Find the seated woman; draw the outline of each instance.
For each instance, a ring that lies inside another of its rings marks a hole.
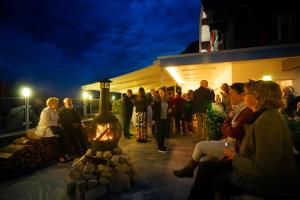
[[[68,156],[67,155],[67,149],[68,145],[67,141],[68,141],[67,137],[64,131],[59,123],[59,117],[57,113],[57,109],[59,104],[59,99],[55,97],[51,97],[47,99],[46,103],[47,107],[42,110],[37,128],[36,135],[40,136],[41,137],[51,137],[58,136],[58,143],[57,152],[59,157],[58,158],[59,162],[65,162]]]
[[[254,113],[254,118],[252,124],[245,127],[245,136],[240,146],[239,153],[232,149],[224,149],[224,153],[230,162],[217,162],[213,161],[203,162],[199,164],[199,168],[196,176],[195,181],[188,199],[214,199],[214,194],[216,190],[224,190],[245,191],[268,198],[281,197],[291,194],[295,192],[297,175],[292,139],[287,125],[278,110],[284,105],[280,88],[277,83],[270,81],[256,81],[246,84],[244,102]]]
[[[244,89],[244,83],[234,83],[231,87],[229,95],[233,110],[229,115],[222,125],[221,129],[223,134],[222,140],[218,141],[202,141],[197,143],[193,153],[192,158],[188,164],[184,168],[180,170],[176,170],[173,172],[175,176],[180,177],[178,178],[191,177],[190,178],[194,176],[194,170],[198,165],[201,159],[206,156],[217,158],[221,157],[223,154],[223,150],[225,143],[229,137],[235,139],[234,144],[237,151],[244,135],[243,125],[249,123],[252,119],[253,112],[248,108],[244,104],[243,100],[244,94],[243,95]]]

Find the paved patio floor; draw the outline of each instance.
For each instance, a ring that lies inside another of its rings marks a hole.
[[[194,147],[194,143],[191,136],[172,136],[165,142],[171,151],[164,154],[157,152],[156,140],[150,136],[148,143],[137,143],[134,138],[127,140],[122,138],[119,144],[123,151],[129,155],[133,166],[136,172],[137,180],[136,184],[128,191],[114,195],[107,195],[102,199],[114,200],[112,199],[131,200],[182,200],[186,199],[194,179],[179,179],[174,176],[172,170],[180,168],[190,159]],[[7,182],[0,185],[0,200],[55,200],[66,199],[66,191],[65,182],[71,163],[66,164],[56,164],[44,169],[36,171],[30,175],[24,176]]]

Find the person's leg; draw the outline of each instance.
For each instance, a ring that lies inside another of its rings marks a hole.
[[[168,131],[168,123],[169,125],[168,119],[164,119],[160,121],[162,121],[162,137],[161,135],[162,139],[162,147],[165,149],[167,149],[165,145],[165,140],[166,134]]]
[[[71,147],[72,145],[73,150],[72,154],[79,154],[81,153],[81,149],[80,145],[78,132],[75,128],[69,127],[65,129],[65,132],[68,136]]]
[[[225,143],[224,141],[216,141],[212,140],[210,141],[202,141],[197,143],[194,150],[192,157],[195,161],[200,162],[200,159],[204,156],[209,156],[213,157],[218,158],[223,155],[223,150]]]
[[[81,128],[77,128],[77,134],[81,149],[81,152],[84,153],[85,153],[85,152],[87,149],[87,144],[86,140],[87,141],[84,134],[83,130]]]
[[[185,121],[183,116],[181,114],[180,120],[182,123],[182,129],[183,135],[186,131],[185,126]]]
[[[178,133],[179,135],[180,131],[180,116],[177,112],[175,115],[175,129],[176,133]]]
[[[214,200],[215,189],[213,183],[213,177],[224,172],[230,171],[233,169],[230,163],[228,163],[217,161],[206,161],[208,162],[203,162],[199,164],[199,167],[196,176],[195,180],[188,198],[188,200],[202,199],[209,200]]]
[[[197,119],[197,125],[196,134],[196,138],[200,140],[202,136],[202,131],[203,127],[202,122],[201,113],[197,113],[196,115]]]
[[[124,116],[123,123],[123,127],[124,137],[127,138],[130,136],[129,128],[130,124],[130,120],[128,116]]]
[[[142,118],[143,123],[142,124],[142,134],[141,132],[142,136],[142,142],[147,142],[147,114],[148,113],[144,112],[141,114],[143,115]]]
[[[68,151],[69,146],[69,142],[66,134],[62,128],[54,126],[50,126],[51,131],[56,135],[58,135],[59,136],[57,141],[56,152],[56,153],[58,156],[59,157],[65,156],[65,155]]]
[[[190,178],[194,176],[194,170],[198,165],[201,160],[204,156],[209,156],[217,158],[223,155],[224,141],[202,141],[197,143],[195,147],[193,152],[192,159],[188,162],[186,166],[179,170],[177,170],[173,171],[174,175],[180,178],[188,177]]]
[[[203,131],[203,139],[206,140],[208,139],[208,135],[207,122],[207,114],[206,113],[202,113],[202,117]]]
[[[162,149],[163,147],[162,141],[163,143],[162,134],[162,124],[161,120],[156,120],[155,123],[157,132],[156,135],[157,133],[156,137],[158,146],[158,149]]]

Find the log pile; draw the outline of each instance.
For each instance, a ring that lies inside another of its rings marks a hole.
[[[0,178],[8,178],[20,175],[27,171],[34,169],[41,166],[45,164],[55,157],[55,150],[56,138],[42,138],[38,137],[31,132],[29,132],[26,136],[15,139],[12,143],[4,147],[0,147]]]

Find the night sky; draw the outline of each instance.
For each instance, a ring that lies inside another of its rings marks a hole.
[[[27,83],[36,89],[43,90],[61,97],[66,96],[77,97],[80,90],[81,85],[94,82],[100,79],[109,78],[124,74],[149,65],[159,56],[179,54],[191,42],[198,39],[200,0],[80,0],[0,0],[0,79],[18,84]]]

